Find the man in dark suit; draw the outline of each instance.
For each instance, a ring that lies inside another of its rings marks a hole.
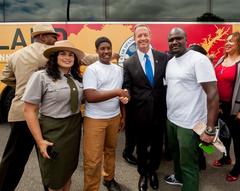
[[[138,186],[139,191],[147,191],[148,177],[150,181],[150,186],[154,189],[158,189],[159,186],[158,177],[156,173],[160,163],[162,151],[162,137],[166,120],[166,90],[164,84],[164,78],[167,59],[167,55],[156,51],[150,48],[151,36],[151,32],[147,25],[141,25],[136,25],[134,29],[134,38],[136,43],[137,49],[136,53],[134,55],[124,62],[124,79],[123,88],[128,89],[132,106],[133,119],[136,126],[137,158],[138,171],[140,175]]]

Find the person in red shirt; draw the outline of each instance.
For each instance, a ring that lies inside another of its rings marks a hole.
[[[224,120],[228,127],[230,131],[230,135],[231,135],[229,139],[222,139],[227,151],[226,156],[224,154],[221,159],[213,161],[213,165],[219,167],[225,165],[230,165],[232,161],[230,157],[230,149],[231,139],[233,139],[234,151],[236,161],[234,166],[232,170],[227,174],[226,179],[228,181],[233,181],[237,180],[240,173],[240,97],[240,76],[239,78],[240,72],[240,32],[234,32],[227,37],[224,48],[224,56],[219,60],[215,66],[215,70],[217,79],[218,80],[217,84],[219,93],[220,101],[220,108],[219,117]]]

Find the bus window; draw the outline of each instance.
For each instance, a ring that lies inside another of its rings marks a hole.
[[[219,17],[224,18],[225,21],[238,21],[239,23],[240,19],[239,2],[240,1],[228,1],[222,0],[220,1],[214,0],[212,8],[214,13],[219,16]]]
[[[176,0],[148,1],[143,0],[133,1],[124,0],[122,1],[109,0],[109,20],[123,20],[125,21],[129,20],[134,21],[194,21],[195,18],[201,14],[206,11],[206,1],[192,1],[180,0],[176,1]]]
[[[104,9],[104,1],[102,0],[80,0],[82,1],[76,0],[71,0],[70,9],[70,21],[92,21],[103,21],[105,20]],[[82,3],[79,3],[80,2]]]
[[[46,22],[63,21],[68,21],[67,15],[67,11],[68,3],[70,4],[69,9],[69,13],[70,21],[93,21],[104,20],[103,0],[80,0],[82,1],[76,0],[50,0],[52,1],[46,0],[39,1],[19,0],[14,1],[10,0],[0,0],[5,2],[5,22],[43,22],[48,21]],[[1,5],[2,11],[3,9]]]
[[[143,0],[132,1],[126,0],[80,0],[43,0],[39,1],[21,0],[0,0],[0,21],[7,22],[39,22],[70,21],[86,22],[97,21],[149,21],[188,22],[197,21],[197,19],[203,15],[209,15],[214,14],[224,19],[224,21],[239,21],[240,15],[238,1],[232,1],[229,4],[229,0],[204,0],[200,1],[184,0],[158,0],[160,1],[152,0],[147,1]],[[217,21],[210,18],[208,21]],[[206,13],[210,13],[212,14],[204,14]]]
[[[0,22],[3,22],[4,20],[4,5],[3,7],[4,3],[4,0],[0,0]]]

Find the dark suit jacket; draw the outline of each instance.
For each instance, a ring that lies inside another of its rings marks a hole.
[[[124,62],[124,77],[123,88],[128,89],[131,99],[130,97],[131,106],[133,110],[134,119],[138,124],[143,125],[148,124],[154,121],[154,123],[161,120],[166,117],[166,87],[164,86],[163,79],[165,75],[165,70],[168,59],[166,54],[153,50],[154,61],[154,87],[151,86],[146,76],[142,67],[139,59],[137,53],[136,53]]]

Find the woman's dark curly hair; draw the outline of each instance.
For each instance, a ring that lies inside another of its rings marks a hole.
[[[56,52],[54,52],[54,53],[50,55],[49,60],[47,62],[45,69],[48,75],[55,81],[62,78],[61,77],[60,72],[58,68],[57,57],[60,51]],[[74,55],[74,63],[70,70],[70,72],[74,79],[79,80],[77,81],[82,82],[82,78],[80,74],[80,62],[75,54]]]

